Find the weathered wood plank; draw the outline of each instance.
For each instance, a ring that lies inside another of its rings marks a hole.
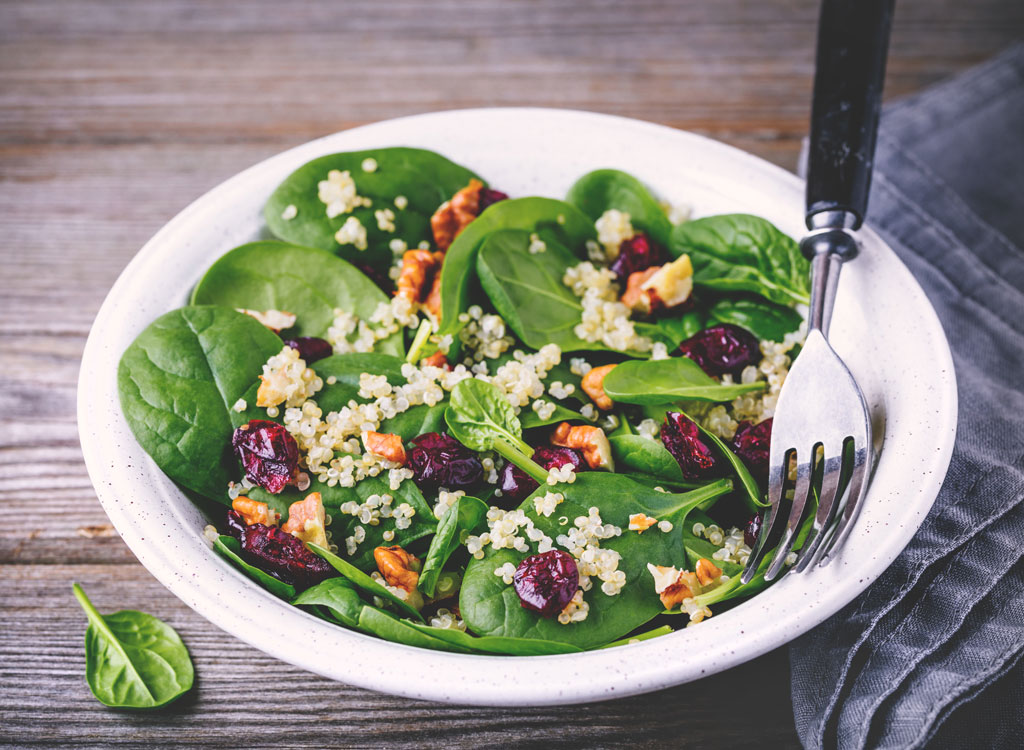
[[[449,706],[389,697],[326,680],[273,660],[214,628],[134,566],[11,565],[0,582],[0,681],[5,698],[0,704],[1,745],[53,747],[72,737],[77,747],[162,744],[184,747],[266,747],[383,746],[392,747],[507,746],[546,742],[579,746],[704,747],[709,736],[726,748],[797,747],[785,690],[765,690],[766,682],[783,685],[789,672],[784,652],[778,651],[741,667],[703,681],[644,696],[586,706],[516,709]],[[151,612],[176,627],[189,648],[197,670],[196,689],[176,705],[154,713],[135,714],[108,710],[96,703],[85,685],[82,640],[86,622],[70,592],[71,581],[79,581],[102,612],[131,607]]]

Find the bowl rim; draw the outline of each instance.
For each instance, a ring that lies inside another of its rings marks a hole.
[[[863,240],[886,251],[903,272],[910,291],[921,296],[921,324],[933,334],[935,417],[925,479],[910,489],[916,516],[890,532],[886,547],[854,567],[859,578],[835,586],[837,572],[851,563],[842,559],[810,575],[824,578],[815,597],[798,596],[800,583],[790,576],[756,597],[697,628],[617,648],[559,656],[507,657],[438,652],[392,643],[326,623],[262,590],[213,554],[199,533],[176,539],[163,531],[185,519],[173,512],[167,495],[162,503],[136,502],[140,474],[125,471],[118,459],[139,448],[126,443],[125,427],[116,396],[116,364],[121,355],[105,345],[109,332],[122,324],[121,300],[152,265],[162,262],[161,248],[181,230],[238,192],[254,177],[344,148],[344,140],[371,133],[483,120],[565,123],[681,140],[793,189],[803,185],[795,175],[741,150],[700,135],[634,119],[578,110],[508,107],[440,111],[387,120],[342,131],[291,148],[242,171],[200,196],[160,229],[131,260],[112,287],[98,313],[83,351],[78,390],[78,422],[85,463],[103,509],[133,553],[163,585],[206,619],[266,653],[307,670],[357,686],[417,698],[481,705],[547,705],[612,699],[672,686],[732,667],[786,643],[838,611],[872,583],[906,546],[933,504],[951,459],[957,420],[957,392],[950,350],[938,317],[908,270],[870,227],[860,230]],[[725,644],[721,635],[746,635],[735,614],[772,591],[792,590],[793,608],[771,614],[764,631]],[[701,658],[679,658],[696,645]],[[323,659],[322,648],[345,659]],[[303,633],[302,643],[288,636]]]

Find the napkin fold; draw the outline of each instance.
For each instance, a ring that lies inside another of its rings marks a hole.
[[[989,62],[886,108],[882,117],[867,221],[878,230],[916,277],[936,309],[952,348],[959,393],[958,433],[949,471],[934,507],[907,548],[871,587],[831,619],[790,644],[792,694],[797,731],[806,748],[1024,747],[1024,365],[1024,44],[1018,44]]]

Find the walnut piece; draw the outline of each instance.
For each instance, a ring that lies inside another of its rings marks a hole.
[[[613,408],[613,401],[605,394],[603,387],[603,381],[610,371],[618,365],[615,364],[606,365],[592,368],[582,379],[581,386],[584,391],[592,400],[599,409],[607,411]]]
[[[442,250],[447,250],[457,236],[479,213],[479,203],[480,193],[483,186],[479,180],[471,179],[468,186],[458,191],[450,200],[443,203],[434,214],[431,219],[431,227],[437,247]]]
[[[380,433],[372,431],[367,431],[362,434],[364,446],[368,452],[400,465],[404,465],[406,458],[406,453],[400,436],[395,434]]]
[[[595,469],[607,468],[610,472],[615,470],[611,452],[610,444],[602,429],[587,425],[573,426],[566,422],[561,422],[549,438],[552,445],[571,448],[581,451],[590,468]]]

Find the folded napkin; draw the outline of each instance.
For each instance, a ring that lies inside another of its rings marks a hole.
[[[1024,47],[1021,43],[980,67],[887,108],[882,118],[868,218],[913,273],[933,303],[951,344],[959,392],[959,427],[951,465],[935,506],[906,550],[862,596],[790,646],[794,715],[800,737],[806,748],[1024,747],[1024,460]]]

